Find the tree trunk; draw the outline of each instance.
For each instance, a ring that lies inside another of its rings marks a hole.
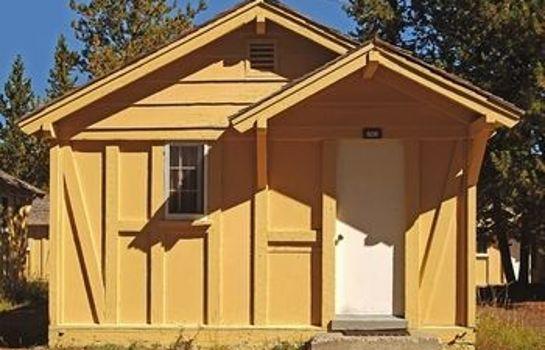
[[[520,257],[519,276],[518,283],[523,287],[527,287],[529,283],[529,264],[530,248],[529,235],[526,228],[524,226],[521,233],[520,244]]]
[[[501,257],[502,265],[507,283],[511,284],[517,281],[516,280],[509,247],[509,242],[506,230],[500,228],[500,232],[497,232],[498,241],[500,253]]]

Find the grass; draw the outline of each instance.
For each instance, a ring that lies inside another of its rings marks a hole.
[[[529,303],[527,304],[517,305],[510,309],[487,307],[481,308],[479,312],[476,343],[476,350],[524,350],[545,349],[545,305],[541,303]]]
[[[9,311],[15,308],[15,305],[11,302],[7,300],[1,299],[0,300],[0,313],[4,312]]]

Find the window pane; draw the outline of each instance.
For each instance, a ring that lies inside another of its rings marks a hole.
[[[198,162],[198,155],[199,149],[203,146],[186,146],[181,148],[182,160],[182,166],[196,166]]]
[[[179,203],[179,193],[177,192],[170,192],[169,198],[168,201],[168,212],[170,213],[177,214],[181,213],[181,211]]]
[[[178,191],[181,185],[180,176],[179,178],[180,171],[176,170],[170,170],[170,190],[172,191]]]
[[[175,167],[180,166],[179,161],[179,154],[180,148],[177,146],[171,146],[170,149],[170,165],[171,167]]]
[[[193,192],[183,192],[181,195],[181,199],[180,208],[182,213],[199,213],[201,212],[200,208],[197,208],[197,193]]]
[[[197,172],[193,170],[183,170],[182,173],[182,184],[181,188],[184,190],[197,190]]]

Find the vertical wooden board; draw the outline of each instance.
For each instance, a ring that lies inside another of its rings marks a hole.
[[[149,150],[144,146],[140,147],[134,146],[123,146],[120,150],[120,208],[120,220],[142,220],[147,218],[148,210],[148,188],[149,184],[148,175],[148,164]]]
[[[49,317],[50,325],[55,326],[61,322],[62,304],[60,300],[62,293],[61,282],[62,276],[60,248],[62,231],[63,227],[61,223],[62,213],[62,209],[64,206],[64,197],[61,192],[63,187],[62,182],[60,147],[56,145],[50,148],[50,201],[49,224],[49,238],[52,242],[49,253],[50,255],[52,272],[49,279]]]
[[[151,238],[152,244],[150,254],[150,292],[151,309],[150,322],[153,324],[161,324],[165,323],[165,258],[164,233],[156,229],[152,232],[148,232]],[[158,144],[151,147],[151,157],[149,174],[150,192],[150,210],[149,217],[153,222],[158,219],[162,219],[165,200],[164,172],[165,146]]]
[[[420,287],[421,321],[423,325],[432,326],[452,326],[456,324],[457,308],[457,225],[458,199],[463,163],[463,155],[457,141],[423,141],[421,149],[421,187],[421,208],[423,213],[419,225],[421,236],[419,244],[420,248]]]
[[[313,270],[313,264],[312,251],[310,247],[270,247],[268,255],[268,323],[272,325],[310,325],[314,322],[312,313],[313,307],[312,300],[313,286],[312,282]]]
[[[102,259],[103,251],[102,252],[103,242],[102,226],[103,218],[103,204],[102,200],[103,186],[103,148],[99,145],[77,144],[73,146],[74,152],[74,159],[77,165],[79,175],[83,192],[82,195],[85,201],[88,214],[88,219],[91,227],[93,238],[96,246],[98,256]]]
[[[302,229],[307,230],[321,226],[320,208],[321,204],[320,181],[320,150],[319,143],[310,141],[303,142],[299,141],[272,141],[270,143],[270,226],[273,231]]]
[[[63,222],[64,226],[62,232],[63,236],[62,257],[61,261],[62,269],[62,284],[63,288],[61,304],[63,313],[62,317],[63,323],[70,324],[90,324],[94,323],[93,312],[91,305],[90,294],[88,291],[88,284],[84,279],[84,268],[82,265],[75,239],[75,228],[70,224],[71,219],[65,206],[62,214],[67,216]],[[66,198],[63,206],[67,205]]]
[[[139,234],[136,236],[121,235],[119,239],[119,267],[120,271],[119,284],[119,319],[120,323],[131,324],[143,324],[147,323],[148,315],[147,311],[148,307],[148,296],[147,292],[148,280],[148,264],[149,244],[148,237],[144,234]]]
[[[251,254],[251,219],[252,212],[251,201],[254,177],[253,158],[253,144],[248,140],[234,140],[224,142],[222,224],[222,258],[221,262],[222,276],[222,321],[226,324],[233,324],[246,325],[250,324],[250,282],[251,264],[250,260]]]
[[[420,325],[420,288],[419,277],[420,267],[419,263],[420,249],[419,238],[420,232],[420,195],[421,189],[420,156],[420,142],[416,140],[405,142],[406,204],[406,219],[407,217],[405,240],[405,317],[410,328],[418,328]]]
[[[467,192],[466,198],[467,202],[466,211],[466,225],[464,234],[466,234],[466,238],[465,242],[467,247],[464,251],[466,255],[461,258],[465,258],[466,278],[465,302],[467,307],[465,325],[469,327],[474,327],[476,322],[476,294],[475,267],[474,263],[476,258],[477,224],[477,190],[476,186],[462,189]]]
[[[446,224],[437,226],[433,244],[430,246],[430,252],[428,260],[429,268],[424,275],[421,276],[420,289],[420,299],[419,303],[422,309],[421,321],[423,325],[432,326],[452,326],[456,324],[456,251],[456,229],[455,225],[456,209],[456,200],[451,200],[443,204],[441,213],[434,212],[434,213],[445,217]],[[423,231],[431,231],[432,223],[433,219],[424,213],[423,222]]]
[[[337,174],[337,143],[334,141],[325,141],[322,146],[322,166],[321,173],[322,177],[321,182],[322,200],[321,217],[322,215],[321,234],[321,292],[320,302],[321,304],[321,327],[326,328],[332,320],[335,315],[335,245],[337,214],[337,186],[336,182]]]
[[[105,257],[104,261],[105,281],[105,303],[106,305],[105,318],[106,323],[117,323],[119,312],[118,304],[119,265],[119,232],[118,228],[119,216],[119,148],[116,144],[112,146],[107,146],[105,150],[105,171],[104,175],[105,181],[105,222],[104,226],[105,230]]]
[[[253,325],[262,325],[266,324],[268,319],[267,312],[268,291],[267,284],[267,253],[269,222],[269,186],[268,188],[269,164],[268,137],[266,128],[255,128],[255,143],[256,147],[255,160],[255,186],[253,202],[253,275]]]
[[[205,320],[205,242],[204,237],[188,237],[181,234],[170,233],[165,237],[167,250],[165,260],[166,272],[165,270],[166,282],[166,321],[171,324],[200,325],[204,324]]]
[[[223,231],[223,211],[222,207],[223,187],[223,162],[224,142],[218,141],[210,145],[208,152],[208,195],[207,208],[208,218],[212,224],[207,231],[206,244],[206,279],[206,291],[207,295],[206,304],[207,308],[206,315],[206,323],[209,325],[217,325],[221,323],[221,312],[223,297],[221,290],[221,286],[223,278],[221,266]]]
[[[89,190],[84,188],[89,177],[82,176],[78,158],[82,152],[74,152],[72,148],[67,147],[63,149],[63,159],[65,160],[64,179],[65,198],[70,226],[72,230],[73,236],[87,289],[87,293],[94,312],[94,319],[99,323],[103,320],[104,312],[104,287],[101,256],[103,258],[103,251],[100,247],[102,242],[102,224],[98,229],[92,225],[94,220],[96,224],[96,197],[101,195],[92,195],[87,198]],[[97,163],[96,158],[102,157],[102,153],[91,150],[83,154],[93,154],[94,167],[87,171],[96,171]],[[102,165],[101,160],[98,164]]]

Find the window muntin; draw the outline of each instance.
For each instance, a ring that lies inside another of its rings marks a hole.
[[[174,218],[185,218],[205,215],[206,205],[206,145],[202,144],[172,144],[168,146],[166,163],[167,191],[168,198],[167,203],[167,217]]]

